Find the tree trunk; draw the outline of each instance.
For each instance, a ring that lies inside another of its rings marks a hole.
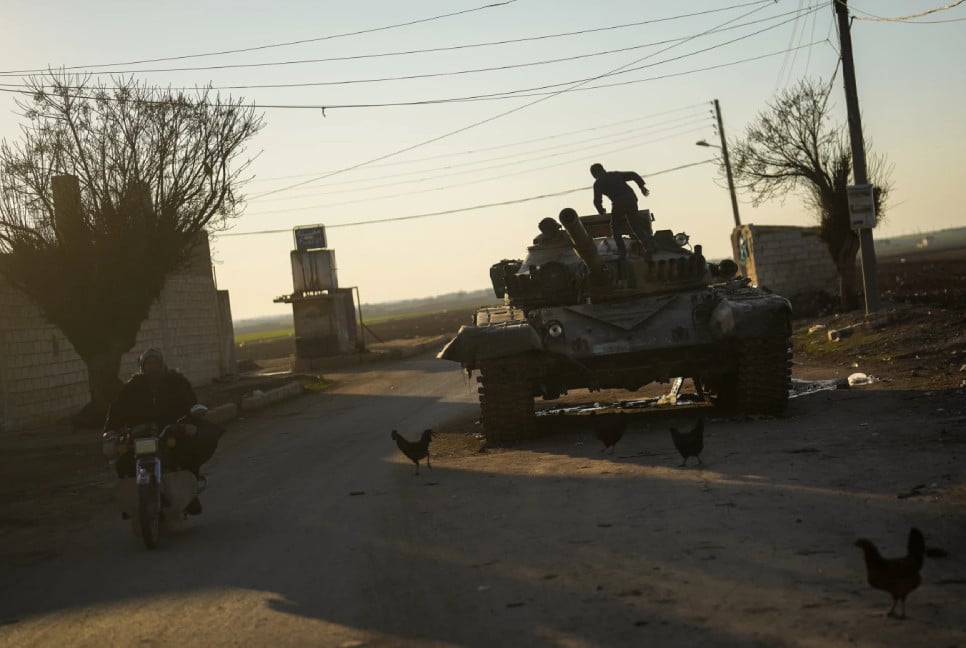
[[[99,428],[104,425],[109,407],[119,392],[122,384],[118,376],[123,352],[115,347],[89,354],[83,358],[87,367],[89,384],[90,402],[71,420],[75,426],[81,428]]]
[[[843,311],[850,311],[858,308],[857,296],[861,292],[856,267],[856,259],[858,251],[858,236],[851,235],[840,249],[835,261],[839,276],[840,296],[840,304]]]
[[[840,292],[840,305],[843,311],[850,311],[858,308],[858,302],[857,297],[859,290],[854,260],[850,263],[846,262],[838,267]]]

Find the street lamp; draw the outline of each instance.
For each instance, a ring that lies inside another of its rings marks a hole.
[[[718,130],[721,142],[721,146],[713,145],[702,139],[695,143],[699,146],[718,148],[721,150],[727,178],[735,224],[736,228],[741,226],[737,199],[734,185],[732,171],[724,132],[719,103],[715,98],[714,103],[718,126]]]

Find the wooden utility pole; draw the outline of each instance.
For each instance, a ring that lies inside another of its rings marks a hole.
[[[868,185],[868,177],[863,136],[856,84],[848,11],[847,0],[832,0],[837,15],[841,50],[842,67],[852,153],[854,185]],[[868,227],[861,227],[859,231],[859,236],[865,305],[866,315],[879,310],[879,291],[876,258],[872,229]]]
[[[735,227],[741,228],[739,212],[727,145],[719,103],[718,99],[714,99],[714,104],[721,144],[722,155],[725,168],[735,224]]]

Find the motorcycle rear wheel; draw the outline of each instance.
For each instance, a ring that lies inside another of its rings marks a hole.
[[[160,534],[160,518],[161,514],[160,485],[153,481],[148,484],[138,486],[138,517],[142,540],[146,548],[153,549],[157,546]]]

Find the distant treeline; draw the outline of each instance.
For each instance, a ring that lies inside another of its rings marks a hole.
[[[960,227],[928,232],[891,237],[875,240],[877,256],[892,256],[908,254],[918,250],[934,251],[966,248],[966,227]]]
[[[471,291],[462,291],[435,296],[372,304],[362,303],[362,312],[365,319],[376,318],[387,316],[465,308],[470,309],[478,306],[498,303],[499,299],[495,297],[492,288]],[[235,334],[265,330],[278,329],[294,326],[291,314],[242,319],[234,321]]]

